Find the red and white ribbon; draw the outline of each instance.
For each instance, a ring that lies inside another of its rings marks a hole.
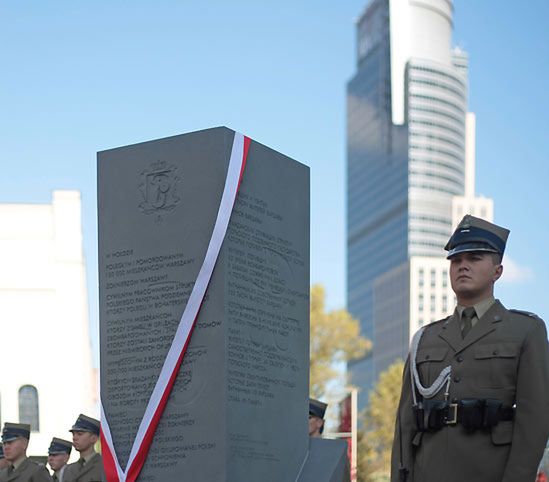
[[[250,139],[239,133],[235,133],[225,184],[216,220],[205,258],[184,311],[182,315],[175,335],[156,384],[149,401],[134,441],[125,470],[121,468],[114,446],[110,429],[104,409],[101,402],[101,438],[104,467],[108,482],[135,482],[145,462],[154,434],[166,405],[189,342],[226,232],[246,163]]]

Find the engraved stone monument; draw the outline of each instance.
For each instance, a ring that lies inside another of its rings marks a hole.
[[[226,233],[185,354],[138,480],[144,482],[179,482],[183,480],[206,482],[294,482],[306,464],[309,442],[307,429],[309,349],[309,170],[305,166],[255,141],[251,141],[243,174]],[[98,156],[99,280],[100,288],[101,400],[121,468],[126,466],[136,434],[210,243],[226,178],[235,132],[225,126],[99,152]]]

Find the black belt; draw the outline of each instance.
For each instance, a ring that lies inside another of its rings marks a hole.
[[[500,400],[492,399],[463,399],[452,403],[445,401],[425,400],[414,407],[414,412],[418,431],[422,432],[439,430],[446,426],[459,424],[471,431],[493,427],[501,421],[510,421],[514,419],[515,410],[514,407],[504,406]]]

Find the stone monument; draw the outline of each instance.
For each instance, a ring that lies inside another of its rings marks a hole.
[[[146,482],[179,482],[184,479],[205,482],[294,482],[303,471],[310,450],[307,430],[309,346],[309,168],[257,142],[251,140],[243,174],[226,233],[185,354],[137,481]],[[236,132],[220,127],[99,152],[98,157],[98,180],[101,403],[120,465],[124,470],[147,406],[203,262],[217,217]]]

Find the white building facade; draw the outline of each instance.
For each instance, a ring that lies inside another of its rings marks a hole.
[[[95,372],[92,366],[85,264],[82,247],[81,206],[79,191],[54,191],[51,204],[42,205],[22,204],[0,204],[0,321],[2,370],[0,380],[0,422],[30,423],[32,429],[28,455],[46,455],[52,436],[69,439],[72,435],[68,432],[80,412],[95,415],[97,402]]]

